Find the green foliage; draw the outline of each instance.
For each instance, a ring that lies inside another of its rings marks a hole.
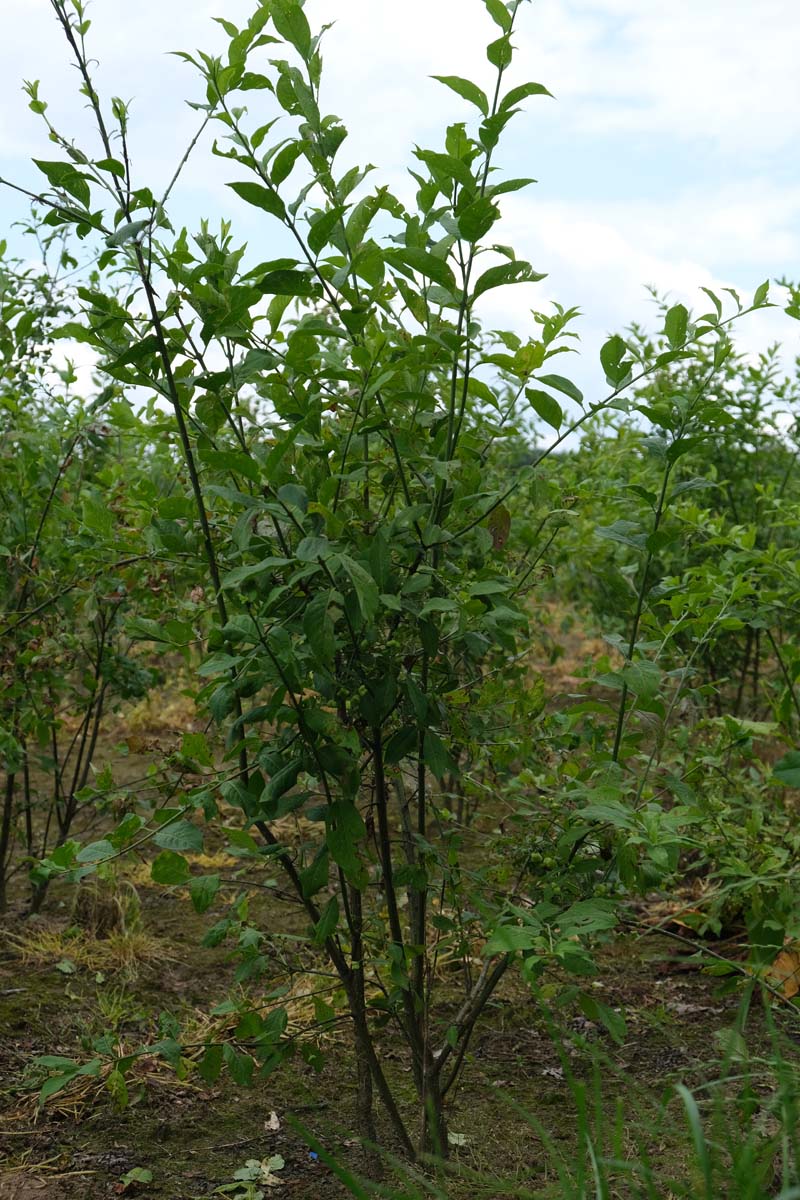
[[[62,239],[50,235],[41,243],[46,258],[40,271],[0,258],[0,433],[2,468],[0,531],[4,569],[0,578],[0,630],[4,687],[0,711],[0,757],[5,775],[0,826],[0,907],[5,897],[8,877],[22,850],[30,865],[67,841],[77,813],[114,788],[108,773],[92,775],[92,762],[105,719],[124,702],[144,697],[159,674],[138,651],[125,626],[129,616],[152,609],[163,564],[157,560],[156,508],[174,470],[174,461],[157,447],[120,388],[112,384],[87,401],[81,396],[71,361],[60,367],[51,343],[73,300],[61,276],[75,263]],[[47,876],[40,872],[33,877],[33,907],[41,903]]]
[[[679,304],[663,311],[661,332],[610,336],[599,354],[610,392],[592,405],[548,360],[573,348],[576,309],[534,310],[528,337],[482,327],[483,296],[511,284],[529,289],[545,277],[494,239],[503,197],[531,181],[496,179],[495,148],[524,99],[550,93],[534,82],[503,91],[521,1],[484,0],[493,30],[486,87],[454,75],[437,77],[477,110],[477,125],[452,124],[438,148],[415,148],[413,206],[336,161],[347,131],[322,105],[320,43],[299,0],[261,3],[243,30],[223,20],[227,57],[181,54],[201,75],[203,124],[213,127],[232,193],[256,211],[266,236],[296,255],[257,261],[225,222],[175,231],[162,200],[131,175],[127,107],[94,91],[80,6],[53,0],[96,121],[100,158],[80,151],[52,125],[35,88],[28,91],[63,159],[39,164],[49,185],[47,227],[71,226],[98,254],[97,268],[75,296],[60,335],[90,347],[108,387],[90,407],[64,404],[64,421],[78,423],[69,454],[40,475],[38,503],[49,511],[100,408],[139,457],[101,452],[78,476],[49,570],[51,582],[79,572],[67,594],[88,592],[85,625],[98,641],[90,699],[113,685],[138,686],[132,650],[202,647],[195,702],[219,733],[220,750],[195,733],[184,740],[163,805],[82,849],[63,834],[37,871],[78,879],[145,841],[155,844],[154,881],[187,888],[201,914],[237,888],[205,944],[235,943],[238,982],[259,980],[270,968],[269,933],[252,920],[245,887],[273,888],[276,873],[303,915],[309,947],[325,953],[353,1025],[362,1133],[373,1136],[373,1091],[405,1153],[448,1150],[445,1100],[456,1084],[474,1028],[512,962],[534,989],[552,967],[572,978],[560,995],[622,1039],[626,1022],[580,986],[597,969],[592,948],[612,933],[624,897],[673,882],[687,862],[717,872],[721,890],[747,891],[749,917],[788,928],[792,912],[725,853],[709,854],[724,797],[690,778],[750,770],[751,791],[769,787],[747,756],[730,763],[727,751],[752,741],[739,712],[703,756],[676,729],[685,702],[713,721],[707,698],[723,689],[697,675],[701,664],[749,632],[747,671],[764,632],[781,666],[775,714],[790,733],[800,657],[786,644],[791,625],[770,619],[795,607],[791,449],[762,419],[775,378],[771,359],[747,370],[732,348],[730,324],[769,302],[763,285],[752,300],[695,317]],[[609,656],[597,663],[584,695],[553,712],[529,660],[534,589],[549,572],[608,623]],[[209,1083],[224,1069],[244,1087],[296,1051],[282,1006],[264,1015],[243,998],[223,1010],[239,1019],[233,1039],[209,1043],[197,1071]],[[108,598],[110,551],[123,538],[126,554],[170,571],[176,612],[127,601],[134,584]],[[378,1054],[376,1031],[391,1020],[410,1059],[422,1133],[416,1146]],[[257,872],[256,880],[194,874],[190,859],[204,847],[204,830]],[[26,760],[28,730],[17,702],[4,737],[10,779]],[[462,968],[459,1006],[441,1002],[437,966],[444,955]],[[151,1052],[186,1072],[179,1031],[170,1020]],[[730,494],[734,516],[698,507],[712,453],[711,494]],[[503,828],[485,827],[480,856],[469,854],[469,835],[504,797]],[[79,1068],[61,1063],[44,1087],[64,1087]],[[125,640],[109,668],[105,654],[111,625]],[[739,469],[768,450],[764,478]],[[556,459],[555,452],[580,429],[582,448]],[[115,1062],[115,1097],[124,1100],[125,1062]],[[777,781],[793,784],[793,758],[775,768]],[[202,619],[182,596],[210,596]],[[43,439],[48,421],[32,413],[32,437]],[[778,856],[764,865],[762,883],[786,863]],[[542,421],[556,437],[532,449]],[[16,532],[5,551],[23,562]],[[76,666],[55,673],[75,686]],[[33,591],[17,611],[32,618]],[[334,1010],[320,1001],[320,1028]],[[289,815],[304,832],[287,835]]]

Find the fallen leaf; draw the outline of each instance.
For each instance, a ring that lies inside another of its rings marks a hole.
[[[767,971],[767,980],[774,987],[788,1000],[800,993],[800,945],[796,944],[781,951]]]

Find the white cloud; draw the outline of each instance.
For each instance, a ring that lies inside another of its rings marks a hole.
[[[643,285],[651,282],[677,299],[698,302],[698,285],[754,287],[765,275],[790,271],[800,256],[800,174],[792,148],[800,136],[800,6],[793,0],[676,0],[541,0],[521,8],[514,79],[536,78],[556,92],[558,104],[534,101],[532,115],[517,118],[518,133],[504,163],[513,174],[538,174],[536,136],[561,139],[563,153],[537,193],[506,198],[503,237],[550,277],[537,289],[504,289],[485,310],[498,322],[524,322],[528,307],[546,295],[583,307],[585,346],[592,354],[603,334],[649,312]],[[326,38],[325,106],[341,115],[351,130],[343,161],[372,161],[380,167],[375,177],[404,188],[413,144],[437,142],[447,121],[467,118],[470,108],[428,77],[453,72],[490,84],[484,44],[498,32],[478,0],[307,0],[311,23],[337,22]],[[174,48],[224,50],[225,36],[210,18],[220,11],[240,24],[252,9],[250,0],[94,0],[90,41],[101,91],[134,98],[134,161],[143,181],[163,187],[198,121],[182,100],[202,93],[195,71],[165,53]],[[35,179],[28,158],[52,156],[45,134],[18,89],[21,78],[40,78],[56,124],[84,135],[90,125],[48,0],[4,0],[4,37],[0,47],[0,175]],[[195,226],[198,213],[234,211],[237,203],[224,186],[236,168],[209,155],[207,143],[190,165],[175,198],[178,219]],[[629,164],[616,195],[610,171],[600,185],[576,158],[588,136],[599,157]],[[630,160],[631,146],[656,151],[663,170],[659,196]],[[748,326],[767,338],[776,330],[796,346],[798,324],[759,317]],[[261,258],[272,251],[255,245],[262,230],[253,211],[240,206],[239,225]],[[270,95],[250,92],[246,100],[255,111],[272,111]],[[0,213],[24,212],[0,194]],[[576,175],[584,190],[576,200]]]
[[[595,399],[605,391],[597,355],[607,335],[621,331],[634,321],[653,328],[657,318],[646,285],[653,285],[673,303],[682,302],[698,313],[711,307],[702,286],[721,294],[724,287],[738,287],[745,305],[767,273],[763,264],[774,261],[775,250],[791,251],[795,262],[800,251],[800,234],[790,234],[769,224],[770,205],[740,209],[736,202],[720,209],[717,224],[706,219],[716,197],[691,193],[668,205],[657,203],[580,204],[511,197],[506,204],[501,238],[510,242],[539,270],[548,271],[548,278],[538,285],[506,288],[487,297],[482,311],[488,325],[510,322],[520,334],[534,334],[531,308],[544,309],[554,299],[566,307],[579,306],[582,316],[574,328],[581,336],[581,360],[570,356],[570,367],[580,385]],[[800,325],[779,309],[745,316],[733,330],[737,343],[746,353],[756,353],[774,341],[784,343],[786,367],[800,351]],[[724,270],[712,270],[708,264],[730,258],[730,239],[751,238],[744,279]],[[800,230],[800,190],[791,197],[783,197],[779,217],[794,213],[795,228]],[[667,217],[677,209],[682,219],[671,222]]]
[[[602,135],[614,130],[638,130],[652,137],[660,133],[713,144],[716,149],[739,154],[770,152],[788,145],[800,135],[800,8],[794,0],[673,0],[669,5],[630,0],[542,0],[526,37],[532,53],[538,43],[541,61],[565,104],[575,101],[575,123]]]

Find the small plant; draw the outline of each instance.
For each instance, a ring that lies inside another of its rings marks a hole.
[[[282,1186],[283,1182],[279,1174],[286,1165],[281,1155],[276,1154],[265,1160],[249,1159],[243,1166],[234,1172],[234,1182],[216,1188],[214,1194],[232,1196],[236,1200],[264,1200],[269,1193],[264,1190]]]

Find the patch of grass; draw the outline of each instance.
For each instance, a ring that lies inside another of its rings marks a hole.
[[[62,927],[43,922],[29,925],[23,934],[9,933],[7,939],[25,965],[54,965],[65,964],[63,974],[69,974],[79,967],[96,972],[121,972],[130,977],[136,975],[142,966],[172,957],[169,948],[164,942],[141,929],[113,931],[108,937],[99,938],[73,925]]]

